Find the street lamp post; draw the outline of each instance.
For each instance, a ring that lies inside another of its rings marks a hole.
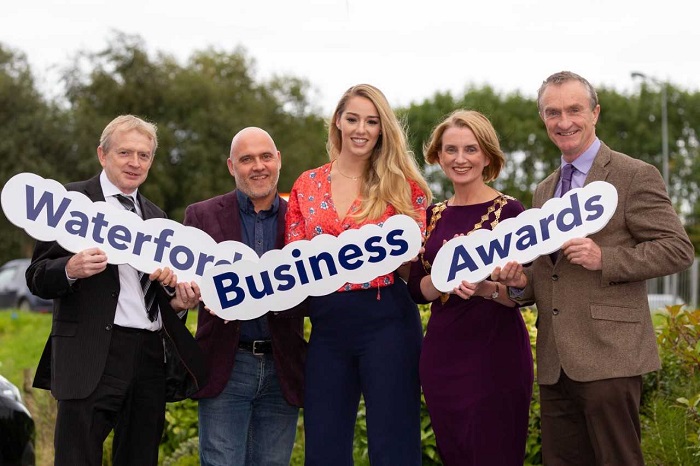
[[[668,118],[667,109],[668,105],[667,88],[666,83],[640,72],[632,72],[631,77],[649,81],[658,86],[661,92],[661,97],[662,153],[662,176],[668,192],[670,192],[669,175],[669,149],[668,126]],[[663,293],[668,295],[671,289],[671,276],[664,276],[663,281]],[[674,290],[673,294],[674,298],[676,294]]]

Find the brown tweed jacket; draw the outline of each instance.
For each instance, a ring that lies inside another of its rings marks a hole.
[[[670,201],[662,178],[656,167],[613,150],[602,144],[584,184],[600,180],[613,184],[619,193],[617,210],[605,228],[589,237],[602,249],[602,270],[590,271],[578,265],[572,265],[561,253],[555,265],[548,256],[539,257],[526,271],[528,282],[523,301],[535,301],[538,312],[537,361],[539,384],[547,385],[557,383],[562,368],[570,378],[579,382],[639,375],[659,369],[660,363],[647,298],[646,279],[675,273],[690,267],[694,257],[694,249]],[[560,174],[558,169],[538,185],[533,196],[533,207],[539,208],[554,195]]]

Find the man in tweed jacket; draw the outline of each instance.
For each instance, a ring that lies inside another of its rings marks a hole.
[[[605,181],[614,185],[618,193],[618,208],[605,228],[591,236],[567,241],[556,255],[538,257],[529,268],[513,263],[494,271],[492,276],[509,286],[509,294],[522,303],[536,303],[538,315],[537,359],[540,390],[543,460],[546,465],[643,464],[639,414],[643,374],[660,369],[660,363],[647,299],[646,280],[678,272],[690,266],[694,256],[693,247],[670,201],[660,173],[651,165],[610,149],[596,137],[595,128],[600,112],[596,92],[587,80],[571,72],[559,72],[545,79],[538,93],[538,109],[551,140],[561,151],[562,165],[537,186],[533,198],[533,208],[540,208],[548,200],[562,195],[561,173],[565,164],[573,164],[572,189],[596,181]]]

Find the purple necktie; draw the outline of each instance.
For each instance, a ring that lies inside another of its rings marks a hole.
[[[575,169],[572,164],[565,164],[561,170],[561,192],[560,197],[563,197],[565,193],[567,193],[571,188],[572,176]]]
[[[575,167],[571,164],[566,163],[561,170],[561,192],[559,197],[563,197],[571,188],[572,177]],[[556,251],[552,253],[550,255],[553,264],[556,262],[559,252],[560,251]]]

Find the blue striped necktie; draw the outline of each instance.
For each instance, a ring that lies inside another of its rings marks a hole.
[[[157,315],[158,309],[157,303],[155,301],[156,292],[155,287],[151,286],[152,283],[147,274],[138,270],[139,279],[144,296],[144,303],[147,314],[150,321],[155,321]],[[133,197],[122,194],[117,194],[116,197],[125,209],[135,213],[138,215]]]

